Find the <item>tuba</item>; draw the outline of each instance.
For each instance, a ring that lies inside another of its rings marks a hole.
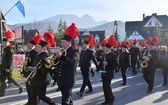
[[[41,65],[41,60],[40,60],[35,67],[30,66],[26,68],[26,69],[30,71],[30,70],[39,69],[41,68],[42,64]],[[36,74],[38,72],[34,72],[32,70],[26,79],[27,82],[29,80],[27,79],[32,79]]]

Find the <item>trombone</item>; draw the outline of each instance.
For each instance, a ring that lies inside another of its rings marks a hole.
[[[30,67],[32,66],[26,68],[29,70],[38,69],[40,69],[42,65],[41,63],[41,59],[35,67]],[[37,72],[33,72],[32,70],[26,79],[27,82],[30,77],[31,79],[35,76]]]

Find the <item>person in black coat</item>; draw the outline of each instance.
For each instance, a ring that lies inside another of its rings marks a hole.
[[[32,71],[27,70],[26,67],[31,66],[33,66],[34,59],[37,54],[37,51],[33,48],[35,48],[35,43],[32,39],[29,43],[28,41],[27,47],[27,51],[25,55],[25,59],[22,69],[21,73],[24,78],[27,78],[31,72]],[[31,93],[32,95],[31,90],[31,79],[29,79],[31,78],[27,79],[26,83],[25,81],[26,86],[26,90],[28,95],[28,102],[24,105],[31,105],[32,104]]]
[[[79,67],[80,67],[83,78],[83,83],[81,88],[79,92],[77,92],[77,96],[78,94],[81,98],[82,96],[85,88],[87,85],[89,89],[87,89],[89,90],[85,92],[88,93],[89,93],[93,91],[89,76],[89,74],[91,70],[91,60],[92,60],[96,67],[97,69],[98,67],[98,66],[95,54],[92,50],[89,49],[89,41],[85,41],[82,45],[83,50],[81,51],[79,63]]]
[[[133,47],[130,48],[131,62],[132,72],[132,76],[136,75],[137,74],[136,65],[137,64],[140,57],[140,49],[136,46],[136,42],[133,42]]]
[[[33,69],[31,69],[31,72],[34,72],[32,73],[36,75],[30,77],[31,79],[31,88],[32,92],[31,93],[32,105],[36,105],[40,102],[39,101],[37,98],[37,95],[39,99],[43,101],[49,105],[56,105],[56,103],[52,101],[49,97],[46,96],[46,92],[47,86],[48,85],[50,80],[49,79],[49,73],[51,69],[51,65],[49,61],[46,60],[47,56],[48,58],[48,53],[46,52],[47,46],[47,42],[42,40],[41,40],[39,44],[39,45],[35,46],[38,48],[36,49],[38,53],[34,60],[33,67],[36,67]]]
[[[103,60],[104,69],[100,71],[103,73],[101,75],[103,87],[103,89],[105,100],[102,104],[103,105],[110,105],[114,103],[115,98],[112,91],[111,86],[110,88],[111,81],[114,76],[114,71],[116,67],[118,67],[117,59],[117,55],[113,52],[111,50],[111,45],[107,43],[106,42],[104,49],[105,55],[104,55],[102,60]],[[98,72],[100,69],[100,68],[96,71]]]
[[[66,51],[66,55],[63,54],[59,52],[56,52],[55,54],[58,59],[56,59],[56,63],[57,61],[59,62],[56,68],[58,68],[57,70],[58,74],[57,72],[58,79],[57,77],[58,82],[57,85],[58,83],[58,88],[60,89],[62,96],[62,105],[73,105],[72,95],[72,91],[76,81],[76,64],[77,60],[76,55],[76,51],[71,45],[71,40],[72,38],[70,36],[66,35],[61,39],[61,43],[62,49],[63,47]]]
[[[129,54],[127,47],[128,46],[122,46],[122,51],[119,57],[119,66],[121,69],[121,71],[123,82],[121,85],[125,86],[127,82],[126,72],[129,67],[130,67]]]
[[[22,91],[22,87],[12,76],[12,72],[11,68],[12,62],[13,48],[9,45],[10,43],[8,38],[3,38],[2,43],[3,48],[4,46],[3,51],[3,53],[1,62],[0,67],[0,85],[1,83],[0,88],[0,97],[4,96],[5,94],[6,83],[5,82],[6,78],[15,85],[19,88],[19,95]]]
[[[159,60],[159,56],[158,52],[153,48],[155,47],[153,42],[149,42],[151,43],[148,43],[148,48],[149,48],[148,52],[146,49],[144,56],[142,58],[148,63],[147,67],[143,68],[143,77],[147,83],[148,85],[147,93],[151,93],[153,90],[154,81],[155,73],[157,65],[157,63]]]
[[[160,68],[163,70],[163,82],[162,86],[164,86],[168,84],[168,80],[167,82],[168,76],[168,63],[167,65],[168,60],[167,47],[166,46],[162,46],[161,49],[160,54],[159,67]]]

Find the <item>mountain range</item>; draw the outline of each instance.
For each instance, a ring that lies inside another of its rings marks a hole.
[[[73,22],[74,22],[79,29],[80,30],[86,30],[86,29],[90,31],[94,31],[105,30],[105,35],[108,36],[112,34],[113,34],[114,21],[110,22],[109,22],[105,20],[99,21],[95,21],[91,16],[86,14],[81,17],[76,16],[78,15],[70,14],[60,14],[43,20],[38,21],[34,20],[36,21],[29,23],[22,23],[11,25],[9,26],[13,29],[17,28],[18,27],[23,25],[24,26],[24,30],[33,29],[38,29],[41,34],[42,32],[42,34],[47,31],[47,29],[50,27],[54,30],[52,31],[56,31],[58,25],[60,21],[61,18],[63,22],[64,20],[68,26],[69,25]],[[117,21],[118,23],[118,33],[120,36],[120,40],[123,40],[125,37],[125,23],[121,21]]]

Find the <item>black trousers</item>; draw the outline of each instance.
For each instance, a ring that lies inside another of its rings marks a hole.
[[[26,87],[26,89],[28,97],[28,103],[32,103],[32,99],[30,98],[32,98],[31,94],[32,96],[31,84],[29,79],[26,83],[25,81]]]
[[[73,105],[72,94],[72,88],[74,87],[70,87],[66,86],[64,87],[59,87],[60,91],[61,89],[62,99],[62,105]]]
[[[46,96],[46,93],[47,85],[42,85],[38,86],[31,86],[32,94],[31,96],[33,97],[31,98],[32,100],[33,105],[38,105],[40,99],[41,100],[43,101],[49,105],[55,105],[55,104],[50,98]],[[37,97],[37,95],[39,99],[38,101]]]
[[[89,76],[89,73],[84,73],[82,72],[83,79],[83,83],[81,89],[80,88],[80,93],[83,93],[85,89],[86,86],[88,86],[89,90],[92,90],[92,87]]]
[[[132,73],[137,73],[136,69],[135,65],[136,67],[137,61],[138,60],[131,60]]]
[[[168,68],[164,68],[162,69],[163,71],[163,80],[164,82],[162,83],[167,84],[168,84],[167,80],[168,78]]]
[[[5,94],[6,82],[5,84],[6,76],[6,71],[0,71],[0,96],[4,96]]]
[[[109,78],[102,78],[103,88],[105,100],[105,102],[110,102],[115,100],[115,98],[113,94],[112,90],[110,86],[112,78],[111,79]]]
[[[143,77],[147,83],[148,85],[148,90],[151,91],[153,90],[154,83],[155,71],[145,71],[144,69],[143,73]]]
[[[10,72],[6,72],[6,76],[10,84],[10,81],[12,83],[19,88],[23,88],[22,87],[12,76],[12,73]]]
[[[126,74],[127,67],[121,67],[121,71],[123,82],[123,83],[127,83],[127,79]]]

